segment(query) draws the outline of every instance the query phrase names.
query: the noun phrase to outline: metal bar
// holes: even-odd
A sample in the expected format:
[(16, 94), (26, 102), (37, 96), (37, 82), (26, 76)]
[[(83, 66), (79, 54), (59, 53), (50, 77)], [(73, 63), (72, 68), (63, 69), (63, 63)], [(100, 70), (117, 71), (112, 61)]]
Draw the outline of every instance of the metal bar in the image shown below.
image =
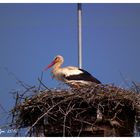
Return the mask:
[(78, 3), (77, 5), (78, 15), (78, 64), (79, 68), (82, 68), (82, 4)]

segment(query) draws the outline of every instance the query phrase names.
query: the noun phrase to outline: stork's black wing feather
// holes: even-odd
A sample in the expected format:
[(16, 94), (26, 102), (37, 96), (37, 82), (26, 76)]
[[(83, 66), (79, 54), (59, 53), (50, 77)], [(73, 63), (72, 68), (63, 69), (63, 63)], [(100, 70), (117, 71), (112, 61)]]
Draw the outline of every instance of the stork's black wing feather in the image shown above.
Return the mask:
[(72, 75), (65, 77), (67, 80), (81, 80), (93, 82), (98, 84), (102, 83), (94, 77), (89, 73), (86, 71), (82, 69), (78, 69), (84, 73), (81, 73), (77, 75)]

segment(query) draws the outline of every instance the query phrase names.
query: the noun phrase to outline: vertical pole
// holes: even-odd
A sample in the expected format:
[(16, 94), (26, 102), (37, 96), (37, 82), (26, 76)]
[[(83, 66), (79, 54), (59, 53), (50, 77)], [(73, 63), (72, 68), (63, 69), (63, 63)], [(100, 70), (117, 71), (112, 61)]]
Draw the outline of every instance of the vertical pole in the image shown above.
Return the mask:
[(79, 68), (82, 68), (82, 4), (80, 3), (77, 4), (78, 16), (78, 64)]

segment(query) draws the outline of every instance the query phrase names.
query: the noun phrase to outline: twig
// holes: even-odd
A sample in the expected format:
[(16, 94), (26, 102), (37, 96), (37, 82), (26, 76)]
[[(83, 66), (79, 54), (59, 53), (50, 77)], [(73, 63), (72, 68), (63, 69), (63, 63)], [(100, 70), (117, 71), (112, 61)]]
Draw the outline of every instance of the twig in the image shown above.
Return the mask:
[[(36, 87), (34, 86), (27, 88), (26, 89), (20, 96), (20, 99), (22, 99), (24, 95), (30, 91), (32, 89)], [(18, 94), (18, 96), (19, 96), (19, 95)]]
[(44, 84), (43, 83), (38, 77), (38, 79), (41, 85), (43, 85), (47, 90), (52, 91)]
[(82, 123), (83, 123), (93, 126), (93, 124), (87, 121), (82, 120), (74, 118), (73, 119)]
[(126, 80), (121, 72), (120, 71), (120, 75), (125, 84), (129, 87), (128, 81), (126, 81)]
[(40, 91), (41, 86), (41, 82), (40, 81), (42, 81), (43, 77), (43, 70), (41, 73), (41, 77), (39, 83), (38, 91), (39, 89)]
[[(68, 110), (65, 114), (64, 116), (64, 120), (63, 125), (64, 123), (63, 128), (63, 137), (65, 137), (65, 127), (67, 115), (72, 111), (74, 106), (75, 106), (75, 104), (71, 107), (70, 106), (71, 102), (72, 101), (70, 101), (67, 107), (67, 108)], [(69, 110), (68, 108), (70, 107), (70, 108)]]
[(79, 133), (78, 132), (78, 137), (79, 137), (82, 131), (83, 127), (83, 123), (81, 121), (81, 127)]
[(140, 92), (139, 89), (140, 91), (139, 86), (137, 86), (137, 85), (133, 80), (132, 83), (134, 86), (134, 92), (135, 90), (138, 94)]
[(0, 104), (0, 108), (5, 112), (2, 113), (7, 113), (6, 109)]
[[(15, 105), (16, 107), (18, 102), (19, 96), (18, 92), (17, 91), (16, 98)], [(12, 117), (12, 124), (14, 122), (15, 112), (12, 112), (13, 116)]]

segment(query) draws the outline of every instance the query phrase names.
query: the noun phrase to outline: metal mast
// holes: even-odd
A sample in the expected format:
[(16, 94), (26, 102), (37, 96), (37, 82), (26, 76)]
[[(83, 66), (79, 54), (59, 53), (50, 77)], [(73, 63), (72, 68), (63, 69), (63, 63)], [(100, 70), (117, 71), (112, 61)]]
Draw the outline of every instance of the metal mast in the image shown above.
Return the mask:
[(82, 68), (82, 4), (80, 3), (77, 4), (78, 18), (78, 64), (79, 68)]

